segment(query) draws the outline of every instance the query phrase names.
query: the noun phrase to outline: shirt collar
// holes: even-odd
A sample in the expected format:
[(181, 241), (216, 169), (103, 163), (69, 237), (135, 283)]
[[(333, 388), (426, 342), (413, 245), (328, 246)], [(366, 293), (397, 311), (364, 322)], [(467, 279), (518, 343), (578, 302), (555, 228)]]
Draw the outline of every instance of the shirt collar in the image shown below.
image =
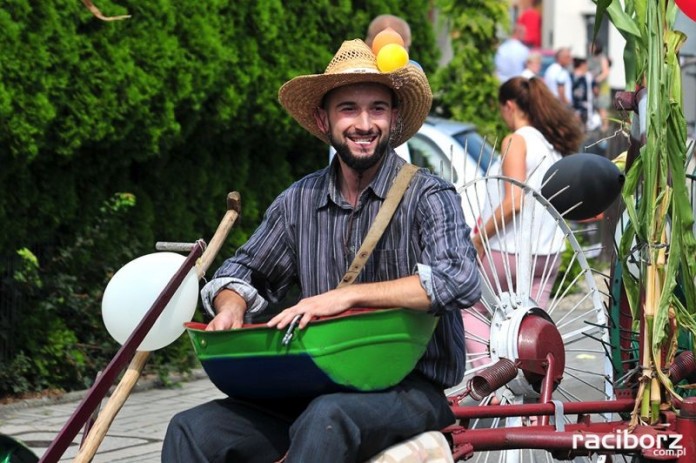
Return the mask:
[[(384, 158), (376, 175), (366, 189), (371, 191), (378, 197), (382, 199), (386, 198), (387, 193), (394, 179), (396, 174), (406, 162), (398, 156), (391, 147)], [(339, 166), (338, 155), (335, 155), (330, 165), (325, 169), (326, 173), (326, 179), (323, 190), (318, 199), (316, 207), (319, 209), (326, 206), (330, 200), (337, 205), (341, 203), (341, 196), (338, 186), (337, 177)]]

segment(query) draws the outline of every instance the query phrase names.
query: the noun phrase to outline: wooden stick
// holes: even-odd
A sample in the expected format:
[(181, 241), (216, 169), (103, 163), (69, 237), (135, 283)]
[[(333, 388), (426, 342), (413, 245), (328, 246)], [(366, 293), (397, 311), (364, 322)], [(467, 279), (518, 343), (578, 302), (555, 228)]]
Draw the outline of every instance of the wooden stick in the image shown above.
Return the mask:
[[(105, 436), (115, 417), (121, 409), (141, 375), (142, 371), (149, 356), (150, 352), (136, 352), (127, 370), (102, 411), (99, 414), (72, 463), (88, 463), (92, 460)], [(239, 216), (241, 209), (240, 195), (236, 192), (230, 192), (227, 197), (227, 210), (209, 244), (197, 262), (196, 267), (199, 279), (203, 277), (228, 235)]]
[(220, 223), (216, 231), (207, 246), (207, 247), (196, 266), (199, 275), (199, 279), (203, 277), (213, 261), (227, 237), (234, 224), (238, 218), (241, 211), (241, 201), (239, 192), (230, 192), (227, 197), (227, 211)]
[(143, 351), (137, 351), (122, 378), (105, 406), (98, 416), (73, 461), (75, 463), (88, 463), (92, 460), (105, 436), (115, 417), (121, 409), (139, 378), (147, 360), (151, 352)]
[(95, 6), (91, 0), (82, 0), (84, 5), (87, 7), (94, 16), (103, 21), (115, 21), (130, 18), (130, 15), (110, 16), (105, 15)]

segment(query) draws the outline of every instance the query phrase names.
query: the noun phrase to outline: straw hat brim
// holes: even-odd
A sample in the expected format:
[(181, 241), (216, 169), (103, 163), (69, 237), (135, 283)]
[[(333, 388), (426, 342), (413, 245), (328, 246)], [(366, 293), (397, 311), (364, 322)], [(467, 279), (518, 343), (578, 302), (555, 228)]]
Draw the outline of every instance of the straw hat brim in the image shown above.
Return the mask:
[(368, 71), (362, 72), (327, 74), (316, 74), (296, 77), (287, 82), (280, 88), (278, 97), (281, 104), (300, 125), (322, 141), (329, 143), (328, 137), (318, 127), (314, 116), (316, 109), (320, 107), (323, 98), (329, 91), (346, 85), (362, 83), (375, 83), (382, 84), (392, 89), (396, 95), (399, 112), (396, 128), (392, 129), (392, 146), (399, 146), (410, 138), (419, 130), (429, 113), (432, 102), (432, 92), (425, 74), (415, 65), (411, 63), (391, 73), (384, 73)]

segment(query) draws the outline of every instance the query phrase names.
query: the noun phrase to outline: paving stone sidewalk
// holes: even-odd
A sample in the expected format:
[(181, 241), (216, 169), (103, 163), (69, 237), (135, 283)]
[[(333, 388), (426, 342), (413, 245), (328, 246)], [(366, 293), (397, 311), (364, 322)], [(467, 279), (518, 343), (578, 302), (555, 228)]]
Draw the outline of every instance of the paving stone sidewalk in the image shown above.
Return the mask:
[[(121, 410), (114, 420), (93, 461), (95, 463), (159, 463), (161, 447), (168, 422), (175, 413), (224, 395), (203, 375), (197, 374), (195, 380), (184, 382), (175, 388), (142, 387), (131, 394)], [(0, 405), (0, 433), (8, 435), (25, 443), (38, 457), (42, 456), (52, 441), (68, 420), (84, 397), (84, 393), (72, 393), (59, 400), (52, 399), (35, 400), (9, 405)], [(77, 452), (82, 433), (81, 431), (62, 457), (61, 462), (72, 461)]]

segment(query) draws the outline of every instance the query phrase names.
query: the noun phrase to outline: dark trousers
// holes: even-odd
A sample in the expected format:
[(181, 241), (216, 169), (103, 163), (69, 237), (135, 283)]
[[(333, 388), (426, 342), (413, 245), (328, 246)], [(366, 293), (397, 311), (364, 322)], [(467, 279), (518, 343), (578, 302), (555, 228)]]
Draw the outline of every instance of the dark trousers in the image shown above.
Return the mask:
[(280, 459), (287, 452), (286, 463), (347, 463), (364, 461), (390, 446), (425, 431), (441, 429), (455, 422), (442, 388), (414, 372), (395, 387), (380, 392), (358, 392), (326, 394), (308, 401), (289, 399), (282, 401), (242, 401), (230, 398), (209, 402), (178, 414), (170, 422), (163, 445), (162, 463), (184, 462), (188, 463), (207, 462), (271, 463)]

